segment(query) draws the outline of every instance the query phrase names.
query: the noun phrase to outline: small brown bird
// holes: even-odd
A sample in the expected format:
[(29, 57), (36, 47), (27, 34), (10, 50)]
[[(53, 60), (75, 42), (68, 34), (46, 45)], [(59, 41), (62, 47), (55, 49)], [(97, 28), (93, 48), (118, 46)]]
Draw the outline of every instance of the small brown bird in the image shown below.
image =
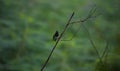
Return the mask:
[(56, 41), (57, 40), (59, 36), (59, 32), (57, 31), (56, 31), (53, 36), (53, 40)]

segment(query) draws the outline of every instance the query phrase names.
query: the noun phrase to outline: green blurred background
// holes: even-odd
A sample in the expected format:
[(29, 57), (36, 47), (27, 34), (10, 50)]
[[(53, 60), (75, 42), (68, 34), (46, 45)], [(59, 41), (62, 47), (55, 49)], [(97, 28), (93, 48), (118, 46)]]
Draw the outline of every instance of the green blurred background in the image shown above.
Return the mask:
[[(55, 43), (52, 39), (53, 34), (57, 29), (60, 33), (62, 32), (67, 21), (69, 17), (74, 10), (75, 14), (75, 17), (74, 15), (73, 21), (81, 19), (84, 19), (88, 14), (91, 8), (96, 4), (97, 10), (95, 14), (100, 14), (100, 16), (98, 16), (89, 20), (84, 23), (88, 30), (101, 56), (105, 48), (106, 43), (105, 39), (109, 40), (109, 46), (107, 59), (103, 61), (107, 64), (103, 67), (99, 64), (99, 60), (95, 50), (91, 44), (88, 37), (88, 34), (83, 27), (79, 24), (75, 24), (68, 28), (68, 30), (67, 30), (62, 38), (64, 40), (69, 39), (74, 35), (77, 30), (78, 32), (72, 40), (68, 41), (60, 41), (45, 69), (45, 71), (94, 71), (96, 67), (98, 71), (120, 71), (120, 31), (119, 33), (120, 25), (120, 1), (118, 0), (0, 0), (0, 71), (40, 71), (40, 69), (46, 60), (49, 54)], [(81, 27), (79, 31), (78, 30), (80, 25), (80, 27)]]

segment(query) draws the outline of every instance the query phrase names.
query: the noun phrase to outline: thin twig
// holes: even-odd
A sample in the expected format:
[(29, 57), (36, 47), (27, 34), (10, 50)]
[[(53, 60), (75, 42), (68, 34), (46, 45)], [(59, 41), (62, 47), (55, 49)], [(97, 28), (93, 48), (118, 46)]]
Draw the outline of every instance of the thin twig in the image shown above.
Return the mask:
[(92, 15), (96, 12), (97, 8), (96, 6), (92, 8), (89, 12), (88, 16), (84, 19), (76, 21), (71, 22), (70, 24), (74, 24), (87, 21), (87, 20), (93, 18), (91, 17), (95, 17)]
[[(71, 22), (71, 24), (78, 23), (80, 23), (81, 21), (81, 23), (86, 30), (89, 36), (89, 39), (97, 54), (101, 63), (103, 64), (102, 59), (102, 58), (99, 53), (95, 45), (94, 44), (94, 43), (91, 38), (90, 34), (88, 30), (82, 23), (89, 19), (93, 17), (93, 15), (96, 11), (97, 10), (96, 6), (92, 8), (89, 13), (87, 17), (88, 18), (86, 18), (82, 20)], [(103, 54), (103, 57), (107, 49), (108, 45), (106, 43), (106, 48)]]
[(96, 52), (101, 63), (102, 64), (104, 64), (100, 55), (94, 43), (88, 30), (85, 26), (86, 25), (82, 24), (84, 28), (88, 34), (89, 39), (92, 45)]
[[(82, 24), (83, 23), (89, 19), (93, 18), (93, 16), (97, 9), (96, 5), (95, 7), (92, 8), (89, 12), (88, 16), (84, 19), (76, 21), (74, 21), (70, 23), (72, 27), (73, 24), (79, 23), (77, 24), (81, 23)], [(80, 25), (78, 29), (75, 33), (76, 34), (72, 34), (74, 35), (68, 40), (61, 40), (64, 41), (69, 41), (73, 39), (79, 31), (81, 26), (82, 25)]]
[[(65, 39), (61, 41), (69, 41), (73, 39), (77, 34), (80, 30), (81, 26), (82, 25), (80, 25), (77, 30), (78, 31), (75, 31), (70, 39)], [(72, 23), (72, 25), (73, 25), (73, 24)], [(71, 29), (71, 31), (72, 31), (72, 30)]]
[(54, 46), (49, 55), (43, 66), (40, 71), (43, 71), (49, 60), (52, 54), (60, 40), (68, 27), (74, 15), (74, 12), (73, 12), (68, 21), (63, 31), (60, 35)]
[(73, 39), (79, 31), (82, 24), (83, 23), (89, 19), (93, 17), (91, 16), (95, 13), (96, 9), (96, 6), (95, 8), (93, 7), (90, 11), (88, 15), (85, 19), (77, 21), (75, 21), (70, 23), (71, 25), (72, 27), (72, 25), (77, 23), (81, 23), (81, 24), (78, 29), (75, 33), (76, 34), (72, 34), (74, 35), (68, 40), (61, 40), (64, 41), (69, 41)]
[[(102, 59), (107, 56), (106, 55), (108, 54), (109, 44), (108, 40), (106, 38), (105, 39), (103, 33), (99, 29), (94, 26), (94, 29), (96, 30), (100, 37), (104, 39), (106, 43), (105, 48), (101, 56)], [(98, 32), (99, 32), (99, 33)]]
[[(95, 8), (92, 8), (89, 13), (87, 17), (85, 19), (77, 21), (71, 22), (72, 17), (73, 19), (74, 13), (75, 12), (73, 12), (66, 25), (63, 31), (60, 35), (55, 44), (49, 55), (42, 68), (41, 67), (41, 71), (43, 71), (47, 64), (51, 56), (57, 45), (61, 39), (67, 28), (68, 28), (69, 24), (80, 23), (81, 22), (82, 23), (86, 21), (91, 18), (93, 17), (91, 16), (95, 13), (96, 9), (97, 8), (93, 9)], [(75, 35), (74, 34), (74, 36), (75, 36)], [(73, 38), (73, 37), (72, 36), (72, 38)]]
[(109, 46), (108, 45), (108, 41), (106, 39), (106, 46), (101, 57), (102, 58), (104, 58), (107, 53), (108, 48)]

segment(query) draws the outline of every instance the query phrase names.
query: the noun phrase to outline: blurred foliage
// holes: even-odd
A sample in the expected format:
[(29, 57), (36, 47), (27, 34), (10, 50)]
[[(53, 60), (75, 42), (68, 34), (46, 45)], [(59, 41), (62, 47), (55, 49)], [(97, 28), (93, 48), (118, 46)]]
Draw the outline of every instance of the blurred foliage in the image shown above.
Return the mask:
[[(95, 67), (99, 71), (120, 71), (120, 63), (119, 59), (120, 55), (120, 34), (119, 30), (120, 26), (120, 12), (119, 14), (120, 8), (120, 1), (118, 0), (82, 0), (69, 0), (71, 1), (65, 0), (0, 0), (0, 71), (40, 71), (40, 69), (44, 63), (48, 56), (55, 42), (52, 40), (52, 36), (57, 29), (60, 33), (61, 33), (68, 19), (70, 14), (74, 11), (75, 11), (75, 16), (73, 20), (73, 21), (85, 18), (88, 14), (93, 5), (96, 4), (97, 8), (96, 14), (100, 14), (101, 15), (97, 17), (87, 21), (85, 25), (89, 31), (94, 42), (101, 56), (102, 52), (103, 53), (105, 46), (106, 41), (105, 40), (106, 38), (109, 42), (109, 46), (107, 59), (103, 60), (106, 64), (102, 67), (98, 60), (98, 57), (96, 53), (89, 40), (87, 33), (83, 27), (81, 25), (81, 28), (75, 37), (70, 41), (61, 41), (55, 50), (52, 56), (45, 69), (45, 71), (94, 71)], [(75, 24), (70, 26), (67, 31), (64, 35), (62, 39), (69, 39), (74, 35), (76, 31), (78, 31), (80, 24)], [(105, 69), (108, 68), (108, 70)]]

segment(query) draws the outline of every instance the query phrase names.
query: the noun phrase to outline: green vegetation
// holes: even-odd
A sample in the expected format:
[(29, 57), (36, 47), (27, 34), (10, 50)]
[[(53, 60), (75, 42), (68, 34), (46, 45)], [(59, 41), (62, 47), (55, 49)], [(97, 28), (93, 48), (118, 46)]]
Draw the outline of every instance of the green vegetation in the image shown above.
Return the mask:
[[(81, 19), (85, 19), (88, 15), (91, 9), (95, 7), (94, 5), (96, 5), (96, 10), (94, 14), (94, 18), (92, 18), (84, 22), (84, 26), (81, 25), (80, 24), (82, 23), (77, 23), (69, 26), (53, 53), (47, 65), (44, 70), (45, 71), (99, 71), (120, 71), (120, 38), (120, 34), (119, 30), (120, 26), (120, 12), (119, 14), (120, 8), (120, 1), (118, 0), (92, 0), (94, 1), (86, 0), (69, 0), (71, 1), (65, 0), (0, 0), (0, 71), (40, 71), (41, 67), (42, 67), (51, 51), (55, 43), (56, 42), (52, 39), (55, 32), (59, 30), (59, 35), (63, 30), (72, 12), (74, 11), (75, 13), (74, 18), (73, 16), (72, 21), (76, 21)], [(103, 64), (101, 64), (99, 57), (96, 52), (95, 48), (93, 46), (90, 41), (91, 38), (93, 42), (102, 59)], [(109, 48), (105, 50), (105, 55), (102, 57), (104, 51), (106, 47), (106, 39), (108, 42), (108, 46)], [(63, 41), (65, 40), (69, 40), (74, 35), (75, 35), (73, 39), (69, 41)], [(87, 32), (84, 27), (85, 26), (89, 32)], [(90, 38), (88, 34), (88, 33), (90, 33)]]

